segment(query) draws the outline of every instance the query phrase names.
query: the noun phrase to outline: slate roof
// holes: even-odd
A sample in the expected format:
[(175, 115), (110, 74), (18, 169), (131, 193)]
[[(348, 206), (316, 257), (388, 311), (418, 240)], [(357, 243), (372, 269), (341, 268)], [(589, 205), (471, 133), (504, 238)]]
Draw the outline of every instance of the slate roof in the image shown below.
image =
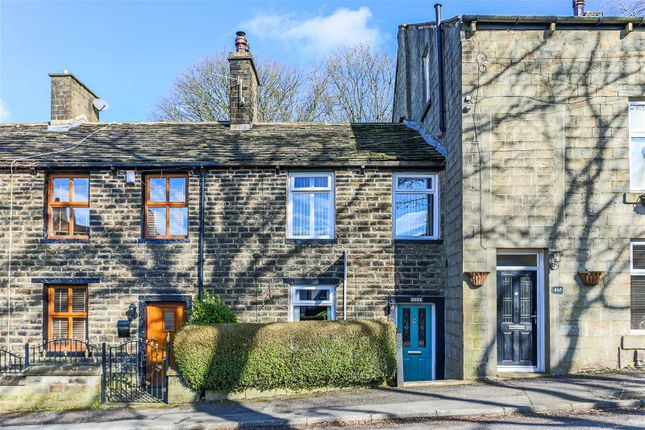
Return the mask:
[[(87, 123), (65, 132), (47, 130), (47, 124), (0, 124), (0, 166), (7, 166), (15, 158), (39, 156), (21, 161), (15, 165), (87, 167), (96, 166), (131, 166), (199, 164), (210, 166), (278, 166), (284, 167), (329, 165), (374, 166), (414, 166), (443, 167), (446, 159), (415, 130), (403, 124), (387, 123), (344, 124), (282, 123), (255, 124), (249, 131), (232, 131), (226, 123), (175, 123), (165, 122), (147, 123), (128, 122), (124, 123)], [(72, 148), (63, 152), (52, 152)]]

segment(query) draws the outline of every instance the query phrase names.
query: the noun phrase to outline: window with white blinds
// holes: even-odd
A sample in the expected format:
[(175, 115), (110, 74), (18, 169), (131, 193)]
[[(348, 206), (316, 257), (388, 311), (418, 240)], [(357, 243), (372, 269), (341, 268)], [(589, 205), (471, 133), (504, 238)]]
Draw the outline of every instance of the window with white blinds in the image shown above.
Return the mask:
[(643, 241), (635, 241), (631, 243), (631, 293), (630, 298), (631, 320), (631, 329), (636, 330), (645, 330), (645, 240)]
[(629, 103), (629, 137), (630, 159), (630, 191), (645, 191), (645, 101), (633, 101)]
[[(47, 317), (48, 325), (48, 338), (50, 341), (56, 339), (75, 339), (83, 341), (87, 341), (87, 321), (88, 313), (87, 306), (88, 302), (87, 293), (87, 286), (69, 286), (57, 285), (48, 288), (48, 313)], [(72, 346), (68, 343), (63, 344)]]
[(334, 199), (334, 173), (291, 173), (289, 177), (287, 212), (287, 233), (289, 238), (300, 239), (333, 239), (334, 233), (335, 204)]
[(393, 235), (395, 239), (407, 239), (426, 240), (439, 238), (439, 186), (437, 174), (394, 174), (393, 179)]

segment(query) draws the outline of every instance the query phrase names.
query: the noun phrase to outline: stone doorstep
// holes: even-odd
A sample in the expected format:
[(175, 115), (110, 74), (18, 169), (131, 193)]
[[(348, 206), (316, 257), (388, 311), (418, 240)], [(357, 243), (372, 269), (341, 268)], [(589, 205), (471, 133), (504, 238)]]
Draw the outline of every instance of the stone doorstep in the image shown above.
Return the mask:
[(427, 387), (438, 386), (452, 386), (467, 385), (476, 383), (476, 380), (464, 380), (448, 379), (443, 380), (419, 381), (403, 382), (403, 388)]
[(59, 364), (54, 365), (32, 365), (23, 373), (27, 376), (97, 376), (101, 374), (101, 365), (81, 365)]

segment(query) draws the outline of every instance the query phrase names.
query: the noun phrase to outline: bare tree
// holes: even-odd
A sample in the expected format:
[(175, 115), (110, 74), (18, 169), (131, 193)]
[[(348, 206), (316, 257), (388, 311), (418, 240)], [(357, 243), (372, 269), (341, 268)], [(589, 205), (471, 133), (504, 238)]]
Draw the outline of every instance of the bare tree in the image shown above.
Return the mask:
[[(171, 93), (160, 101), (151, 115), (154, 120), (165, 121), (191, 121), (195, 122), (228, 120), (229, 110), (229, 64), (226, 54), (221, 54), (214, 57), (206, 59), (187, 69), (176, 81)], [(258, 113), (260, 121), (289, 121), (294, 117), (297, 107), (303, 81), (302, 75), (296, 70), (288, 67), (278, 61), (264, 63), (260, 61), (257, 65), (260, 86), (258, 98)]]
[(609, 14), (622, 16), (639, 17), (645, 16), (645, 0), (608, 0), (603, 3), (603, 7)]
[[(393, 102), (394, 73), (394, 61), (385, 54), (374, 54), (367, 45), (340, 48), (319, 65), (298, 69), (291, 68), (278, 61), (256, 62), (260, 82), (258, 106), (259, 120), (264, 122), (287, 121), (312, 122), (379, 122), (390, 121)], [(175, 82), (172, 92), (160, 101), (151, 116), (154, 120), (167, 121), (190, 121), (194, 122), (227, 120), (229, 107), (229, 65), (225, 53), (200, 62), (186, 70)]]

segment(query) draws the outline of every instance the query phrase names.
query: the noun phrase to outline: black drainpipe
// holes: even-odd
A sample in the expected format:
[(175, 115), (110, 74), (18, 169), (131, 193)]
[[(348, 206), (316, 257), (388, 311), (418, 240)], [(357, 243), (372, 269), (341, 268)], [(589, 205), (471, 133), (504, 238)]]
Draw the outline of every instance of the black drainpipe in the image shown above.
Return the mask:
[(437, 57), (438, 79), (438, 87), (440, 107), (441, 111), (439, 121), (439, 128), (442, 133), (446, 132), (445, 118), (446, 114), (444, 92), (444, 79), (443, 56), (442, 42), (441, 3), (438, 3), (434, 5), (436, 13), (436, 45)]
[(201, 299), (203, 294), (203, 276), (204, 254), (204, 215), (205, 207), (204, 209), (205, 191), (205, 171), (202, 166), (199, 173), (199, 180), (200, 194), (199, 198), (200, 202), (199, 223), (198, 263), (198, 299)]

